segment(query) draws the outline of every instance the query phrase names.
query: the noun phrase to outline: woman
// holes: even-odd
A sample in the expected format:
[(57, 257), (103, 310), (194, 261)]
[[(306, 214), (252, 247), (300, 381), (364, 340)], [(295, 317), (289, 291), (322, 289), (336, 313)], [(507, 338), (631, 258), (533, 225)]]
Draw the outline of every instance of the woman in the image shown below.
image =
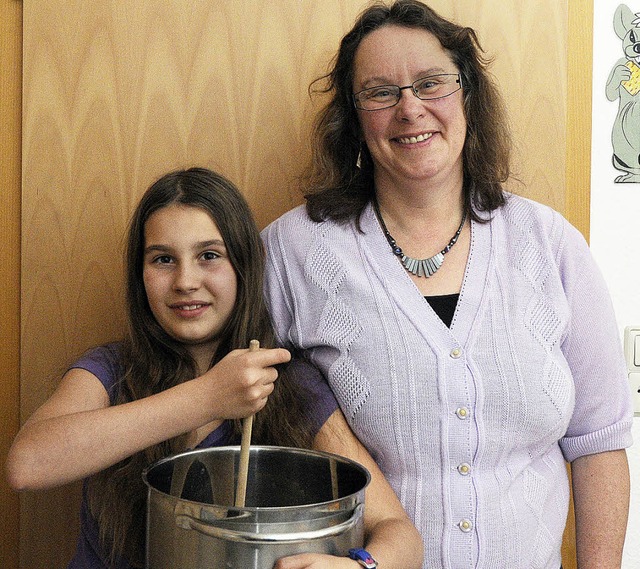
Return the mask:
[[(250, 341), (257, 338), (263, 346), (273, 346), (273, 334), (262, 296), (263, 246), (246, 202), (231, 183), (207, 169), (194, 168), (167, 174), (149, 188), (134, 213), (128, 235), (127, 268), (128, 333), (123, 342), (93, 349), (68, 370), (56, 391), (23, 426), (10, 451), (7, 463), (9, 483), (19, 491), (46, 488), (85, 478), (78, 548), (69, 568), (143, 567), (146, 495), (141, 470), (159, 458), (181, 450), (239, 443), (239, 419), (257, 413), (252, 437), (255, 443), (303, 446), (341, 453), (369, 467), (373, 479), (366, 491), (365, 529), (367, 546), (379, 559), (381, 567), (420, 567), (422, 554), (421, 540), (377, 466), (350, 431), (328, 387), (316, 369), (299, 359), (277, 371), (275, 366), (291, 360), (287, 349), (247, 350)], [(359, 567), (357, 560), (309, 553), (279, 560), (275, 569)]]
[(583, 237), (557, 213), (537, 203), (505, 193), (503, 185), (509, 176), (509, 138), (501, 102), (474, 31), (446, 20), (417, 0), (400, 0), (389, 6), (378, 4), (366, 9), (343, 40), (326, 81), (330, 100), (317, 119), (305, 206), (287, 213), (262, 233), (268, 250), (266, 293), (279, 339), (286, 347), (302, 349), (324, 371), (353, 430), (372, 454), (422, 534), (425, 544), (424, 567), (491, 568), (505, 567), (559, 569), (561, 563), (560, 548), (570, 497), (565, 461), (572, 463), (579, 567), (619, 567), (627, 515), (629, 479), (624, 448), (631, 444), (632, 412), (624, 362), (610, 300)]

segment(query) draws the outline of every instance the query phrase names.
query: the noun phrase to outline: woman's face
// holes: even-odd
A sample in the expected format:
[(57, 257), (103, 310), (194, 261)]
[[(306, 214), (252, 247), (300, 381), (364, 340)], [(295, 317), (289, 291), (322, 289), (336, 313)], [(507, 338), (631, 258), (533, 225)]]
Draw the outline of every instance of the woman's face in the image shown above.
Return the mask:
[(206, 211), (196, 207), (173, 204), (153, 213), (146, 222), (144, 232), (143, 280), (149, 304), (153, 314), (160, 325), (172, 338), (185, 344), (194, 356), (201, 354), (209, 359), (218, 341), (218, 336), (229, 318), (235, 305), (237, 288), (237, 277), (218, 227)]
[[(372, 111), (357, 110), (362, 134), (374, 162), (376, 184), (396, 185), (419, 181), (462, 181), (462, 154), (466, 133), (466, 121), (463, 108), (463, 94), (462, 89), (447, 97), (434, 100), (419, 100), (409, 88), (401, 91), (400, 101), (393, 107)], [(409, 86), (418, 79), (437, 74), (459, 72), (446, 51), (435, 36), (422, 29), (388, 25), (371, 32), (361, 42), (355, 55), (353, 92), (380, 85)]]

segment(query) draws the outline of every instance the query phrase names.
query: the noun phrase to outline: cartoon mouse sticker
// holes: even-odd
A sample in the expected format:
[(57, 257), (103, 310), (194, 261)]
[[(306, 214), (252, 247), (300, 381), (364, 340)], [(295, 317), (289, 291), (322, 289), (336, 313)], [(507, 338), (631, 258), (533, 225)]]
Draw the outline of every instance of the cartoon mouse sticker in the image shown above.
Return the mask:
[(625, 5), (621, 3), (615, 11), (613, 24), (616, 35), (621, 39), (624, 56), (617, 61), (610, 74), (606, 86), (606, 96), (609, 101), (619, 100), (618, 112), (612, 128), (613, 164), (614, 168), (623, 173), (615, 178), (615, 183), (640, 183), (640, 13), (635, 14)]

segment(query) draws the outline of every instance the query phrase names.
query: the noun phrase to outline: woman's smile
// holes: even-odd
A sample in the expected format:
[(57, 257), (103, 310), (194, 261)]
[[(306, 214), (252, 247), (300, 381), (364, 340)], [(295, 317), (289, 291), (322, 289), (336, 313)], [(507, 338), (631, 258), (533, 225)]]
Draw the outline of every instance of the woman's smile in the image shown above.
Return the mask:
[(394, 140), (401, 144), (407, 145), (410, 144), (414, 144), (428, 140), (433, 136), (433, 133), (429, 132), (425, 133), (416, 135), (418, 136), (410, 135), (412, 136), (396, 137)]
[[(462, 186), (462, 153), (466, 136), (466, 120), (462, 103), (463, 91), (459, 90), (446, 97), (428, 100), (419, 99), (411, 89), (401, 90), (399, 100), (395, 105), (377, 110), (358, 110), (359, 123), (363, 140), (369, 151), (374, 164), (376, 187), (387, 186), (396, 187), (409, 181), (418, 182), (424, 188), (424, 182), (445, 180), (456, 180)], [(409, 85), (421, 78), (436, 74), (455, 74), (459, 72), (448, 53), (435, 36), (425, 30), (388, 25), (369, 33), (360, 44), (355, 56), (353, 90), (357, 92), (378, 85)]]

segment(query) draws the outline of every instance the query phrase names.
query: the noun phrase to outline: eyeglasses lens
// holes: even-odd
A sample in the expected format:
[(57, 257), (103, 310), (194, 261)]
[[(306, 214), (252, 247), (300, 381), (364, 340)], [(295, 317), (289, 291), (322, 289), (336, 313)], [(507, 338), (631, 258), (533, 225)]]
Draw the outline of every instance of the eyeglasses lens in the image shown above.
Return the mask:
[(378, 110), (394, 106), (399, 102), (402, 90), (411, 89), (414, 95), (421, 100), (430, 100), (444, 98), (461, 89), (460, 74), (440, 74), (419, 79), (411, 85), (402, 87), (395, 85), (386, 85), (369, 88), (356, 93), (353, 97), (356, 108), (363, 110)]

